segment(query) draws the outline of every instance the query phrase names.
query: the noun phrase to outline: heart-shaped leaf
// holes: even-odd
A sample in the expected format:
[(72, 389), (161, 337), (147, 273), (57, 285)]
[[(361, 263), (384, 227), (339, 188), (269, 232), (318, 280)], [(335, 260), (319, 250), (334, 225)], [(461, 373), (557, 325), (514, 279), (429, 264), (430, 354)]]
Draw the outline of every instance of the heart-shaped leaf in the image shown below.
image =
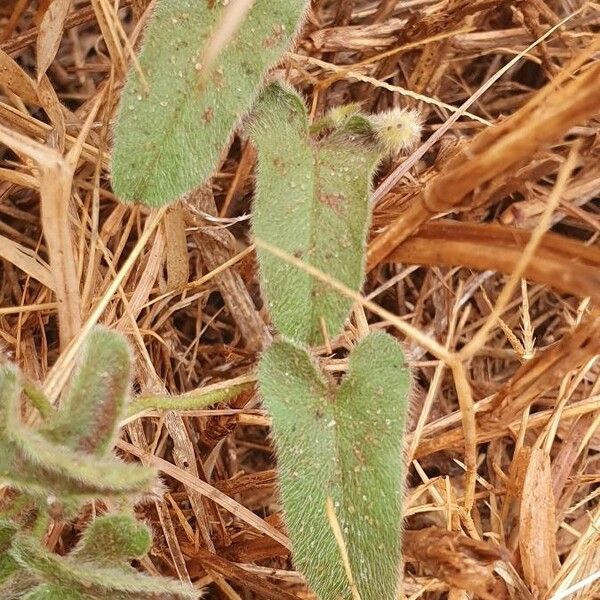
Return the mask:
[(349, 371), (338, 388), (324, 377), (305, 349), (288, 341), (276, 341), (261, 358), (259, 380), (262, 396), (273, 420), (273, 433), (278, 459), (282, 500), (287, 529), (293, 544), (295, 564), (303, 573), (320, 600), (350, 600), (351, 593), (339, 550), (326, 513), (327, 497), (332, 499), (345, 541), (355, 582), (363, 600), (392, 600), (396, 597), (401, 549), (401, 514), (404, 465), (402, 453), (405, 417), (411, 380), (401, 347), (390, 335), (373, 332), (352, 351), (349, 361)]
[[(311, 136), (305, 104), (295, 91), (275, 82), (263, 91), (249, 121), (248, 131), (258, 150), (258, 162), (253, 217), (253, 231), (256, 236), (326, 273), (355, 291), (359, 290), (363, 282), (366, 236), (370, 219), (369, 198), (373, 173), (382, 158), (402, 148), (415, 137), (414, 113), (396, 111), (371, 117), (360, 114), (354, 106), (334, 111), (310, 130), (321, 135)], [(340, 333), (351, 309), (352, 300), (300, 269), (293, 268), (265, 250), (259, 249), (258, 254), (263, 290), (273, 322), (284, 336), (311, 345), (323, 343), (324, 332), (333, 338)], [(390, 129), (402, 143), (390, 141)]]

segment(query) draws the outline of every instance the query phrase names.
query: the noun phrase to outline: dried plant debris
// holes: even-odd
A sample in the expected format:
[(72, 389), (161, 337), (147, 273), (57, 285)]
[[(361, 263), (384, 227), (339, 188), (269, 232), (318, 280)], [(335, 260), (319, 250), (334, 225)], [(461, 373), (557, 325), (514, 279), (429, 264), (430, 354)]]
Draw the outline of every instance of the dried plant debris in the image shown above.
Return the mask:
[[(314, 598), (293, 564), (293, 529), (287, 530), (281, 510), (271, 417), (260, 403), (255, 377), (260, 352), (281, 329), (252, 244), (251, 212), (260, 202), (261, 164), (269, 149), (253, 138), (251, 106), (261, 89), (232, 93), (232, 79), (218, 80), (220, 64), (233, 65), (231, 44), (215, 61), (208, 87), (224, 84), (230, 93), (203, 101), (182, 94), (185, 77), (200, 81), (194, 53), (204, 53), (209, 34), (181, 32), (182, 21), (168, 23), (159, 33), (179, 53), (162, 53), (148, 41), (158, 16), (186, 3), (170, 2), (83, 0), (0, 1), (0, 361), (4, 414), (1, 461), (9, 473), (0, 492), (0, 578), (20, 567), (25, 574), (11, 580), (13, 597), (81, 599), (82, 589), (64, 589), (91, 532), (123, 549), (121, 565), (144, 576), (144, 586), (165, 576), (204, 591), (208, 599)], [(382, 157), (373, 173), (361, 172), (363, 202), (370, 183), (370, 229), (361, 219), (356, 244), (367, 248), (369, 273), (345, 282), (388, 312), (379, 314), (337, 296), (344, 309), (333, 323), (310, 330), (311, 352), (327, 380), (337, 385), (348, 376), (350, 350), (371, 331), (385, 330), (400, 340), (415, 375), (406, 438), (402, 591), (408, 597), (432, 600), (463, 597), (585, 600), (598, 596), (599, 482), (600, 341), (599, 222), (600, 173), (599, 10), (585, 0), (512, 2), (452, 0), (322, 0), (277, 4), (277, 10), (297, 11), (283, 31), (251, 31), (243, 13), (249, 2), (188, 2), (199, 24), (217, 32), (220, 17), (240, 5), (237, 34), (259, 49), (253, 70), (293, 87), (304, 101), (297, 107), (304, 133), (285, 122), (273, 133), (278, 142), (304, 135), (294, 160), (306, 160), (306, 143), (327, 144), (337, 127), (358, 115), (420, 114), (423, 135), (401, 152)], [(107, 359), (100, 351), (88, 355), (84, 342), (91, 323), (127, 335), (132, 350), (107, 352), (115, 360), (105, 376), (91, 369), (116, 395), (93, 397), (77, 379), (87, 363)], [(151, 177), (150, 162), (137, 163), (117, 119), (130, 118), (131, 137), (165, 150), (154, 171), (165, 174), (173, 162), (182, 167), (177, 179)], [(141, 480), (127, 492), (140, 499), (155, 479), (135, 461), (160, 469), (165, 497), (131, 507), (123, 497), (119, 476), (135, 468)], [(492, 311), (532, 239), (557, 184), (561, 193), (548, 225), (497, 314)], [(159, 102), (168, 102), (160, 114), (127, 112), (127, 106), (145, 105), (144, 80), (155, 94), (159, 67), (169, 72)], [(468, 346), (487, 323), (494, 326), (460, 361), (465, 376), (458, 395), (448, 359)], [(100, 596), (114, 567), (96, 553), (88, 559), (103, 579), (85, 579)], [(190, 132), (169, 137), (164, 124), (178, 100)], [(104, 517), (118, 519), (127, 517), (118, 529), (139, 542), (135, 548), (101, 530)], [(106, 468), (106, 477), (73, 478), (72, 452), (88, 466)], [(39, 515), (23, 491), (47, 499), (40, 485), (52, 485), (56, 499)], [(151, 208), (194, 190), (167, 215)], [(294, 271), (280, 286), (308, 285), (307, 273)], [(286, 225), (297, 234), (309, 225), (304, 216), (290, 216)], [(318, 250), (342, 253), (343, 231)], [(29, 477), (34, 454), (47, 465), (43, 477)], [(283, 200), (290, 200), (292, 176), (277, 179)], [(82, 437), (70, 425), (89, 420), (99, 425)], [(148, 540), (140, 519), (153, 531), (151, 552), (139, 558)], [(335, 146), (355, 165), (354, 145)], [(263, 219), (279, 222), (287, 205)], [(204, 143), (201, 130), (213, 129), (212, 145)], [(341, 280), (323, 260), (317, 266)], [(121, 204), (121, 197), (151, 205)], [(254, 2), (249, 15), (268, 3)], [(566, 179), (564, 164), (575, 161)]]

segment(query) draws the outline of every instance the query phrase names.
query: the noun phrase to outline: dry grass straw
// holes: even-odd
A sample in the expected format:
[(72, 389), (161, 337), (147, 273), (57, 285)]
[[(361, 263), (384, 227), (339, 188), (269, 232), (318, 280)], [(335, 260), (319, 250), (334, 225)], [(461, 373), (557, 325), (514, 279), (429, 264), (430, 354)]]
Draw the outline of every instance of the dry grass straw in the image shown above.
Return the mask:
[[(328, 370), (345, 371), (347, 349), (370, 328), (386, 328), (403, 340), (417, 373), (407, 450), (409, 458), (403, 598), (474, 598), (588, 599), (600, 595), (600, 493), (600, 330), (599, 221), (600, 11), (597, 3), (580, 0), (530, 0), (523, 2), (448, 0), (317, 0), (298, 44), (280, 68), (308, 99), (313, 118), (346, 101), (360, 102), (367, 112), (399, 106), (419, 107), (426, 122), (424, 143), (414, 154), (385, 164), (376, 182), (368, 277), (362, 294), (355, 294), (274, 247), (270, 250), (355, 298), (357, 307), (344, 335), (318, 349)], [(269, 418), (259, 407), (253, 384), (257, 353), (271, 339), (256, 280), (256, 265), (245, 217), (251, 210), (255, 153), (244, 139), (235, 139), (210, 187), (202, 187), (172, 210), (153, 212), (117, 203), (109, 184), (111, 128), (123, 78), (147, 14), (148, 0), (30, 2), (8, 0), (0, 8), (0, 349), (57, 403), (89, 329), (99, 321), (126, 333), (136, 353), (135, 392), (143, 398), (200, 397), (239, 384), (239, 393), (226, 407), (168, 412), (146, 409), (125, 419), (119, 451), (160, 468), (168, 495), (139, 509), (157, 531), (155, 547), (141, 568), (210, 586), (210, 598), (311, 598), (293, 565), (277, 502), (275, 463), (268, 434)], [(88, 513), (74, 523), (53, 528), (52, 543), (73, 545)], [(232, 20), (219, 30), (225, 36), (236, 27)]]

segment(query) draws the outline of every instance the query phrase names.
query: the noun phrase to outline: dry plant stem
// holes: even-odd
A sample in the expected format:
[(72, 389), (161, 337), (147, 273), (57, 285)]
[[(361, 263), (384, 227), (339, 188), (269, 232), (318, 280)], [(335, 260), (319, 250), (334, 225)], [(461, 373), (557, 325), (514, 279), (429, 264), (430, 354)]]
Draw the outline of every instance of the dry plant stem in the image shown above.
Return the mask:
[(556, 183), (548, 199), (546, 207), (514, 270), (499, 296), (494, 308), (486, 321), (459, 353), (459, 360), (464, 361), (472, 357), (483, 345), (492, 329), (508, 304), (528, 264), (531, 260), (543, 236), (551, 224), (552, 216), (560, 201), (565, 188), (577, 161), (579, 146), (576, 142), (572, 147), (567, 159), (560, 168)]
[[(532, 232), (498, 224), (470, 223), (443, 219), (423, 225), (411, 238), (406, 240), (391, 253), (389, 259), (394, 262), (418, 265), (439, 266), (460, 266), (482, 271), (493, 270), (509, 275), (514, 272), (522, 253), (532, 236)], [(547, 233), (540, 241), (523, 273), (524, 278), (577, 296), (590, 296), (596, 303), (600, 303), (600, 251), (596, 247), (577, 242), (557, 234)]]
[(463, 364), (456, 354), (452, 354), (452, 361), (448, 364), (451, 368), (460, 408), (464, 435), (465, 461), (466, 473), (464, 503), (465, 508), (469, 513), (474, 505), (475, 490), (477, 477), (477, 440), (476, 423), (473, 400), (470, 386), (465, 371)]
[[(234, 269), (229, 269), (218, 274), (215, 279), (224, 300), (232, 316), (237, 323), (249, 350), (259, 351), (267, 344), (271, 337), (265, 324), (255, 308), (253, 301), (239, 273)], [(197, 234), (198, 246), (203, 260), (210, 273), (214, 272), (234, 257), (235, 239), (227, 229), (207, 228)], [(201, 186), (186, 196), (185, 202), (193, 208), (197, 208), (213, 216), (219, 215), (217, 209), (210, 184)], [(204, 227), (206, 223), (194, 223)]]
[(290, 541), (286, 536), (249, 510), (212, 486), (201, 480), (193, 477), (183, 470), (157, 456), (151, 454), (133, 445), (122, 440), (118, 440), (116, 446), (138, 458), (144, 459), (149, 464), (166, 474), (176, 479), (193, 490), (212, 500), (239, 518), (287, 548), (291, 548)]
[(112, 60), (112, 64), (116, 67), (116, 71), (119, 75), (126, 72), (127, 64), (126, 57), (120, 42), (115, 17), (111, 8), (106, 0), (91, 0), (91, 4), (94, 9), (98, 24)]
[(370, 84), (374, 86), (386, 89), (390, 91), (399, 93), (404, 96), (435, 106), (446, 109), (452, 113), (458, 113), (458, 117), (463, 116), (487, 126), (491, 126), (490, 122), (474, 114), (465, 111), (431, 97), (397, 86), (389, 84), (374, 78), (363, 75), (346, 67), (340, 66), (311, 57), (290, 53), (289, 56), (296, 61), (315, 65), (325, 70), (332, 71), (346, 77)]
[(516, 56), (503, 67), (471, 96), (462, 105), (432, 136), (405, 161), (394, 170), (382, 183), (375, 192), (373, 198), (373, 202), (376, 203), (387, 194), (400, 179), (425, 153), (435, 142), (439, 140), (468, 108), (473, 104), (503, 76), (507, 72), (532, 50), (550, 36), (562, 25), (582, 11), (578, 10), (568, 16), (559, 23), (551, 28), (542, 36), (536, 40)]
[(454, 210), (462, 203), (469, 193), (532, 155), (542, 147), (560, 138), (573, 125), (583, 122), (600, 110), (600, 65), (595, 65), (554, 93), (550, 98), (545, 98), (541, 106), (537, 95), (519, 111), (499, 125), (481, 132), (445, 166), (445, 170), (430, 181), (415, 203), (371, 243), (368, 256), (368, 269), (372, 269), (389, 255), (395, 247), (409, 237), (426, 221), (436, 214)]
[[(40, 28), (36, 26), (14, 38), (6, 41), (0, 44), (0, 49), (9, 54), (14, 54), (22, 50), (35, 43), (39, 35)], [(94, 9), (90, 6), (86, 6), (70, 13), (65, 20), (64, 27), (64, 31), (91, 22), (95, 19), (95, 14)], [(125, 8), (131, 5), (134, 0), (120, 0), (120, 8)]]
[(167, 288), (169, 292), (185, 286), (189, 280), (189, 259), (187, 247), (187, 235), (184, 217), (184, 210), (179, 206), (175, 205), (166, 213), (164, 218), (166, 261), (167, 281)]
[(43, 227), (50, 257), (50, 265), (55, 283), (55, 289), (58, 305), (61, 347), (65, 347), (72, 338), (76, 335), (81, 323), (79, 287), (68, 212), (73, 172), (68, 162), (56, 151), (0, 125), (0, 141), (14, 150), (27, 156), (34, 160), (38, 168), (41, 194), (41, 211)]

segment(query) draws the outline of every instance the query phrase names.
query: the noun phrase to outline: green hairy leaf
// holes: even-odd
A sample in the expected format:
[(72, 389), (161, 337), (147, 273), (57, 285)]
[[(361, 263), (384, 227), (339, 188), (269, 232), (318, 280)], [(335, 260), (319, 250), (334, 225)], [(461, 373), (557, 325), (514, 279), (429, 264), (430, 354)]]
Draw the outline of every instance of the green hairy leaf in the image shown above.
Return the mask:
[(9, 520), (0, 517), (0, 553), (5, 552), (10, 546), (11, 542), (18, 530), (17, 526)]
[(23, 533), (14, 539), (11, 554), (22, 568), (36, 575), (55, 592), (59, 589), (66, 590), (74, 599), (78, 593), (82, 598), (125, 600), (135, 599), (142, 600), (179, 600), (196, 599), (199, 595), (194, 589), (171, 580), (144, 575), (125, 565), (118, 567), (108, 567), (91, 561), (71, 560), (49, 552), (35, 539)]
[(290, 342), (277, 341), (264, 354), (259, 365), (259, 383), (261, 395), (272, 419), (272, 428), (278, 460), (281, 501), (283, 506), (287, 531), (293, 546), (293, 557), (295, 565), (305, 576), (309, 584), (321, 600), (345, 599), (348, 585), (337, 545), (325, 513), (327, 497), (340, 498), (339, 479), (335, 462), (336, 452), (334, 431), (335, 423), (333, 400), (334, 390), (329, 390), (327, 383), (306, 351)]
[(71, 506), (79, 501), (107, 496), (120, 497), (150, 491), (155, 478), (154, 471), (137, 465), (125, 465), (110, 454), (112, 442), (123, 409), (125, 394), (129, 384), (130, 356), (126, 343), (118, 334), (98, 328), (91, 334), (84, 349), (84, 359), (63, 407), (45, 430), (37, 431), (25, 426), (20, 419), (20, 387), (18, 370), (12, 366), (2, 366), (0, 370), (0, 480), (44, 501), (49, 497), (60, 500)]
[(37, 431), (21, 423), (21, 396), (23, 380), (15, 366), (0, 365), (0, 479), (23, 492), (25, 502), (21, 508), (36, 509), (21, 525), (0, 517), (0, 597), (7, 600), (26, 598), (33, 600), (177, 600), (197, 598), (198, 594), (193, 588), (174, 581), (144, 575), (132, 568), (128, 561), (145, 556), (151, 545), (151, 531), (131, 515), (121, 514), (97, 517), (86, 529), (78, 546), (65, 558), (52, 553), (41, 544), (49, 521), (45, 509), (60, 502), (63, 510), (75, 510), (84, 500), (109, 496), (128, 500), (127, 505), (138, 495), (151, 489), (155, 478), (155, 471), (136, 465), (126, 465), (111, 455), (115, 434), (124, 409), (129, 385), (131, 357), (124, 337), (97, 327), (86, 341), (81, 363), (60, 410), (48, 418), (48, 425)]
[(147, 526), (128, 515), (109, 515), (96, 518), (85, 530), (81, 544), (74, 553), (82, 560), (92, 560), (102, 563), (112, 564), (130, 560), (144, 556), (150, 548), (152, 540), (151, 532)]
[(98, 326), (88, 337), (80, 365), (69, 390), (59, 409), (43, 432), (47, 439), (84, 453), (101, 455), (113, 445), (118, 420), (123, 413), (130, 383), (131, 359), (128, 345), (122, 336)]
[(24, 596), (22, 600), (86, 600), (89, 596), (87, 597), (76, 591), (66, 589), (60, 586), (45, 584), (38, 586)]
[[(369, 198), (373, 174), (380, 160), (391, 151), (378, 137), (379, 128), (371, 118), (360, 115), (352, 108), (324, 121), (317, 129), (328, 133), (318, 139), (310, 138), (307, 111), (302, 99), (292, 90), (276, 82), (264, 90), (251, 117), (248, 129), (259, 152), (253, 218), (253, 230), (256, 237), (270, 243), (328, 274), (357, 292), (363, 283), (366, 236), (370, 219)], [(288, 264), (260, 248), (258, 254), (263, 289), (274, 325), (287, 337), (311, 345), (323, 343), (324, 331), (333, 338), (341, 332), (353, 301), (300, 269), (292, 269)]]
[(260, 391), (273, 420), (273, 434), (277, 452), (280, 475), (281, 498), (288, 532), (294, 548), (294, 562), (303, 573), (320, 600), (350, 600), (351, 594), (338, 547), (326, 514), (326, 499), (331, 496), (347, 548), (353, 575), (363, 600), (394, 600), (399, 576), (403, 471), (402, 449), (405, 417), (411, 380), (401, 347), (390, 335), (373, 332), (350, 353), (348, 373), (338, 388), (326, 380), (305, 349), (287, 341), (276, 341), (263, 356), (259, 369)]
[(0, 519), (0, 584), (16, 571), (18, 567), (12, 557), (7, 553), (10, 548), (12, 541), (18, 530), (15, 524), (8, 520), (4, 519)]
[(142, 79), (137, 69), (132, 69), (123, 93), (115, 134), (112, 172), (114, 192), (123, 200), (143, 202), (151, 206), (158, 206), (175, 199), (207, 179), (216, 169), (221, 155), (240, 119), (250, 109), (267, 70), (279, 61), (293, 40), (309, 4), (308, 0), (256, 0), (238, 29), (219, 54), (211, 61), (212, 46), (228, 14), (223, 1), (175, 0), (159, 0), (145, 35), (145, 41), (139, 57), (139, 65), (143, 74)]
[(406, 412), (408, 408), (411, 378), (401, 347), (392, 337), (384, 333), (371, 333), (350, 354), (348, 373), (339, 388), (336, 401), (337, 446), (342, 485), (343, 500), (339, 517), (349, 551), (353, 575), (364, 600), (391, 600), (395, 598), (398, 581), (401, 551), (402, 498), (404, 477), (403, 442)]

